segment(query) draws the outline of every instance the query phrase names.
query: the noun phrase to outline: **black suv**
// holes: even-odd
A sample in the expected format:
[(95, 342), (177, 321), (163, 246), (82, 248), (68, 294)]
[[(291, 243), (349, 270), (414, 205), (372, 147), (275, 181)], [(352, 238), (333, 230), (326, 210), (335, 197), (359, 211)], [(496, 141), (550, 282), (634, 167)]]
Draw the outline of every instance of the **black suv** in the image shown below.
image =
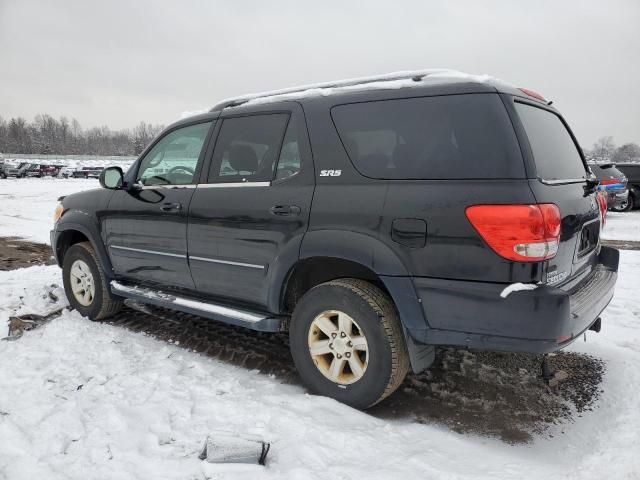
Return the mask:
[(71, 306), (95, 321), (117, 313), (125, 299), (170, 308), (261, 331), (289, 331), (292, 357), (301, 376), (311, 390), (363, 409), (378, 402), (398, 388), (408, 370), (421, 371), (432, 363), (437, 344), (497, 350), (544, 353), (560, 350), (588, 329), (600, 330), (600, 314), (612, 298), (617, 275), (618, 250), (601, 246), (599, 239), (606, 209), (596, 191), (597, 181), (588, 173), (582, 152), (563, 118), (541, 96), (482, 77), (438, 71), (334, 83), (233, 99), (215, 106), (210, 112), (173, 123), (151, 143), (125, 175), (119, 167), (107, 168), (100, 177), (103, 188), (64, 197), (58, 206), (51, 240)]
[(598, 189), (603, 192), (607, 201), (607, 205), (609, 209), (617, 211), (624, 211), (628, 210), (629, 189), (627, 187), (627, 177), (613, 164), (591, 164), (590, 162), (589, 166), (592, 172), (599, 181), (599, 185)]

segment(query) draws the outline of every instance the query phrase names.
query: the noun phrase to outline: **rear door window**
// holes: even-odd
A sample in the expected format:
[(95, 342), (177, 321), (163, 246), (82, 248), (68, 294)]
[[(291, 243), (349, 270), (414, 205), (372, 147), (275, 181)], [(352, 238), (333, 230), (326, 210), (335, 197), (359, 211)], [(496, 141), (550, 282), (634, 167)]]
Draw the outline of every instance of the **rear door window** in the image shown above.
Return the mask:
[(526, 132), (535, 162), (538, 177), (547, 180), (570, 180), (586, 178), (586, 170), (578, 149), (565, 125), (557, 115), (547, 110), (526, 104), (516, 102), (515, 107)]
[(208, 183), (226, 183), (261, 182), (270, 181), (274, 178), (275, 167), (279, 157), (285, 132), (289, 118), (289, 114), (266, 114), (228, 118), (223, 121), (214, 150), (210, 173), (208, 179)]
[(337, 106), (332, 109), (332, 116), (338, 132), (350, 158), (358, 171), (367, 177), (385, 179), (476, 179), (525, 178), (523, 162), (513, 128), (500, 98), (494, 94), (465, 94), (378, 101)]

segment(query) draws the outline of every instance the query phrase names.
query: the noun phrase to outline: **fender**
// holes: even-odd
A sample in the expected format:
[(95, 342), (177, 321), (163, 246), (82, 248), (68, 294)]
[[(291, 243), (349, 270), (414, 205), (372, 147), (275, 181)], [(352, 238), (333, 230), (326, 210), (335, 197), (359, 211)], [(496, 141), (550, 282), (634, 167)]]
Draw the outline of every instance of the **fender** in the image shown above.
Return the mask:
[(390, 247), (374, 237), (357, 232), (340, 230), (317, 230), (308, 232), (303, 239), (300, 255), (300, 259), (315, 257), (331, 257), (344, 259), (363, 265), (375, 273), (380, 279), (390, 294), (397, 308), (402, 324), (408, 332), (415, 330), (426, 330), (427, 324), (422, 307), (407, 269)]
[(422, 343), (419, 339), (425, 338), (428, 325), (420, 299), (417, 295), (413, 282), (407, 270), (396, 254), (387, 245), (375, 238), (358, 232), (339, 230), (318, 230), (308, 232), (304, 237), (300, 251), (300, 259), (315, 257), (332, 257), (351, 261), (366, 267), (377, 275), (391, 296), (401, 321), (413, 373), (418, 373), (429, 367), (434, 360), (436, 351), (433, 346)]
[(64, 213), (52, 233), (52, 248), (61, 267), (61, 262), (57, 255), (57, 242), (59, 237), (62, 232), (71, 231), (78, 231), (87, 237), (99, 258), (103, 266), (105, 275), (110, 279), (114, 278), (112, 265), (102, 240), (97, 222), (93, 218), (83, 211), (72, 209)]

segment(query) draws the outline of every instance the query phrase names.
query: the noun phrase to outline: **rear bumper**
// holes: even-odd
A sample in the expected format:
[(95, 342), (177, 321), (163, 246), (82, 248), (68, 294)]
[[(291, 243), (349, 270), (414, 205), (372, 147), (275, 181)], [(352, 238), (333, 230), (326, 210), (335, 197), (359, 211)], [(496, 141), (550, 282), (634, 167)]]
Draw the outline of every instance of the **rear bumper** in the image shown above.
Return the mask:
[(607, 204), (608, 208), (618, 207), (626, 203), (628, 199), (629, 191), (628, 189), (617, 189), (613, 190), (607, 190), (606, 192)]
[(512, 292), (505, 299), (499, 295), (507, 285), (503, 284), (444, 280), (440, 279), (414, 278), (415, 287), (422, 304), (429, 328), (423, 332), (422, 343), (441, 345), (458, 345), (481, 349), (539, 353), (546, 353), (558, 350), (572, 342), (593, 325), (612, 298), (617, 277), (619, 253), (615, 248), (602, 247), (596, 267), (586, 279), (568, 291), (553, 286), (541, 285), (534, 290)]

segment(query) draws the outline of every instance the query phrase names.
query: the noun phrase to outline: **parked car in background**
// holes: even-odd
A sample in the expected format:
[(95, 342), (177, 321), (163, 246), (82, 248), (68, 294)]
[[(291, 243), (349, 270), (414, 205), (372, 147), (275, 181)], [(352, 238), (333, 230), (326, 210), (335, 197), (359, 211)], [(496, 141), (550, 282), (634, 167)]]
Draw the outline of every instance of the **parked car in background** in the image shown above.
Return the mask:
[(598, 189), (604, 192), (606, 195), (608, 209), (616, 211), (624, 211), (627, 209), (629, 192), (627, 186), (627, 179), (623, 173), (613, 164), (600, 164), (590, 163), (589, 166), (599, 181)]
[(1, 172), (0, 171), (0, 176), (3, 178), (13, 177), (20, 178), (24, 177), (28, 168), (29, 168), (30, 164), (26, 162), (23, 162), (18, 165), (12, 165), (5, 163)]
[(73, 178), (99, 178), (100, 174), (105, 167), (82, 167), (73, 171)]
[(640, 164), (617, 164), (616, 166), (627, 178), (627, 185), (629, 192), (628, 201), (625, 210), (640, 209)]
[(126, 298), (265, 332), (289, 331), (289, 344), (295, 365), (310, 390), (360, 408), (368, 408), (394, 392), (410, 369), (418, 373), (433, 363), (437, 345), (545, 354), (565, 347), (588, 330), (600, 331), (600, 315), (612, 298), (617, 276), (619, 252), (599, 242), (606, 209), (579, 146), (561, 114), (537, 93), (469, 75), (416, 73), (340, 82), (230, 100), (215, 106), (210, 112), (178, 121), (160, 134), (125, 175), (119, 166), (103, 170), (100, 188), (65, 196), (57, 206), (51, 240), (70, 304), (82, 315), (99, 321), (117, 313)]
[(25, 172), (25, 176), (28, 177), (33, 177), (38, 178), (42, 177), (41, 165), (32, 163), (28, 167)]

